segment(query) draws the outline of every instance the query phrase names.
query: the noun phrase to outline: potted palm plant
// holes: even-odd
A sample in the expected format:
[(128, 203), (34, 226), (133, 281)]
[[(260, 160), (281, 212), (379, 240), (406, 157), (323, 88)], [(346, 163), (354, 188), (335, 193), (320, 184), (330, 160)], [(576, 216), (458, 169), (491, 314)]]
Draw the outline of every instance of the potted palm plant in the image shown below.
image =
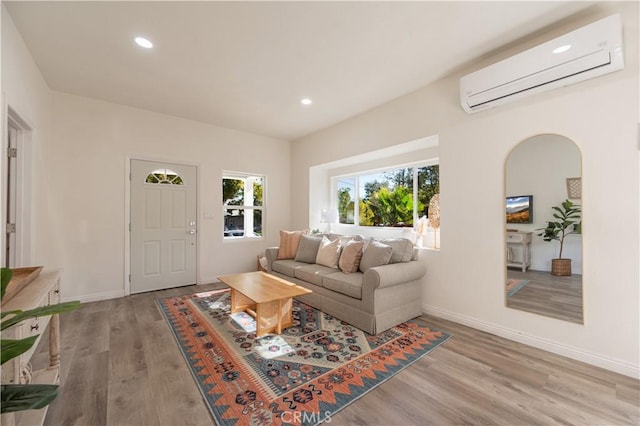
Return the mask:
[(559, 241), (560, 245), (558, 258), (552, 259), (552, 263), (551, 274), (558, 276), (569, 276), (572, 274), (571, 269), (571, 259), (566, 259), (562, 257), (565, 238), (570, 235), (575, 234), (581, 234), (581, 207), (567, 199), (559, 205), (561, 206), (552, 206), (554, 211), (553, 216), (556, 220), (547, 221), (546, 226), (536, 230), (541, 232), (536, 235), (543, 237), (543, 240), (548, 242), (555, 240)]

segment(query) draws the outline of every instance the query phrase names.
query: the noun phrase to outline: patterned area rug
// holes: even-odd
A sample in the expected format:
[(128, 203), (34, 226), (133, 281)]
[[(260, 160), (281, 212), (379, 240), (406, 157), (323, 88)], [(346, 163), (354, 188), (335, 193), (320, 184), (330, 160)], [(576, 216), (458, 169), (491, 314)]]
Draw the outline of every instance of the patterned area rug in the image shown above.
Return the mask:
[(506, 289), (507, 295), (508, 297), (512, 297), (514, 295), (531, 281), (529, 280), (513, 279), (509, 279), (507, 280)]
[(411, 321), (373, 336), (304, 304), (294, 300), (294, 324), (279, 336), (270, 335), (257, 339), (255, 334), (248, 333), (229, 316), (230, 293), (227, 289), (184, 296), (159, 299), (158, 304), (174, 335), (216, 423), (220, 425), (268, 425), (295, 424), (312, 425), (331, 420), (331, 416), (413, 363), (447, 340), (451, 335)]

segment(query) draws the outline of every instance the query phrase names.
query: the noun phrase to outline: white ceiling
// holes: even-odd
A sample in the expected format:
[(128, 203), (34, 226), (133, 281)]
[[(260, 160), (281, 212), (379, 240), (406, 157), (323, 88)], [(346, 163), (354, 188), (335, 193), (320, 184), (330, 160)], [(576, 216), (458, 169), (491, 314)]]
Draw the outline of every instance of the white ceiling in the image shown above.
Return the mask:
[[(54, 90), (101, 99), (198, 121), (285, 139), (294, 139), (332, 125), (422, 87), (470, 64), (476, 59), (548, 26), (589, 6), (582, 2), (270, 2), (170, 2), (82, 1), (60, 2), (3, 1), (50, 88)], [(156, 46), (151, 50), (145, 50), (132, 43), (136, 35), (148, 36)], [(305, 107), (298, 102), (304, 97), (313, 98), (313, 105)]]

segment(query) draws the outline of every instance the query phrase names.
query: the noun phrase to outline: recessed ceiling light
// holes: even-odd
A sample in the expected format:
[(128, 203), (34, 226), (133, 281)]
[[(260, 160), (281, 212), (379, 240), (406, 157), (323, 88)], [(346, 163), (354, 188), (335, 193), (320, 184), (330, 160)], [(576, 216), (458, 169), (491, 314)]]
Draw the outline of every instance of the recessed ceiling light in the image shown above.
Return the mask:
[(145, 48), (149, 49), (153, 47), (153, 43), (147, 39), (143, 37), (137, 37), (134, 39), (137, 44), (142, 47)]
[(300, 100), (301, 104), (306, 105), (310, 105), (312, 104), (312, 100), (308, 98), (304, 98)]
[(566, 44), (558, 47), (552, 50), (554, 51), (551, 51), (555, 54), (557, 54), (562, 53), (567, 51), (572, 47), (570, 44)]

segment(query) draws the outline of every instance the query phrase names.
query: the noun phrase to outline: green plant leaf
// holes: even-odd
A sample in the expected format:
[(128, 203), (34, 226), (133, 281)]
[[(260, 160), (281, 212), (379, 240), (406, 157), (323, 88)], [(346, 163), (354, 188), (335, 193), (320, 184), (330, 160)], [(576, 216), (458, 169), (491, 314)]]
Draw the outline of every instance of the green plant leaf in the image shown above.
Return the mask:
[(10, 318), (3, 321), (0, 326), (0, 330), (3, 330), (20, 322), (26, 319), (56, 314), (71, 311), (79, 307), (80, 305), (80, 301), (72, 301), (59, 304), (44, 306), (22, 312)]
[(552, 216), (560, 221), (548, 221), (545, 228), (540, 228), (536, 230), (541, 232), (537, 235), (543, 237), (543, 241), (548, 241), (556, 240), (560, 242), (560, 257), (561, 257), (564, 240), (566, 236), (573, 234), (581, 234), (581, 206), (573, 204), (570, 200), (567, 199), (558, 206), (552, 206)]
[(29, 350), (33, 345), (38, 337), (38, 335), (34, 335), (20, 340), (0, 340), (0, 356), (1, 360), (0, 364), (3, 364), (9, 360), (16, 357)]
[[(1, 413), (7, 413), (32, 409), (40, 409), (51, 403), (57, 396), (57, 385), (34, 384), (23, 385), (11, 384), (2, 385), (0, 391), (0, 401)], [(41, 307), (25, 311), (18, 310), (1, 312), (2, 323), (0, 325), (0, 330), (4, 330), (27, 319), (57, 314), (73, 310), (80, 306), (80, 301), (74, 301)], [(10, 339), (0, 340), (0, 356), (2, 364), (24, 353), (30, 349), (38, 338), (37, 334), (21, 340), (14, 340)], [(12, 274), (11, 270), (2, 267), (1, 299), (4, 295)]]
[(39, 409), (44, 407), (51, 403), (57, 396), (58, 385), (35, 384), (17, 385), (8, 384), (0, 386), (0, 395), (1, 413), (7, 413), (32, 409)]
[(0, 318), (3, 318), (8, 315), (16, 315), (23, 312), (22, 310), (15, 310), (13, 311), (6, 311), (0, 312)]
[(0, 301), (3, 299), (6, 291), (6, 289), (12, 277), (12, 273), (11, 269), (2, 267), (0, 270)]
[(579, 234), (581, 234), (582, 233), (581, 228), (581, 222), (579, 222), (574, 225), (574, 233)]

